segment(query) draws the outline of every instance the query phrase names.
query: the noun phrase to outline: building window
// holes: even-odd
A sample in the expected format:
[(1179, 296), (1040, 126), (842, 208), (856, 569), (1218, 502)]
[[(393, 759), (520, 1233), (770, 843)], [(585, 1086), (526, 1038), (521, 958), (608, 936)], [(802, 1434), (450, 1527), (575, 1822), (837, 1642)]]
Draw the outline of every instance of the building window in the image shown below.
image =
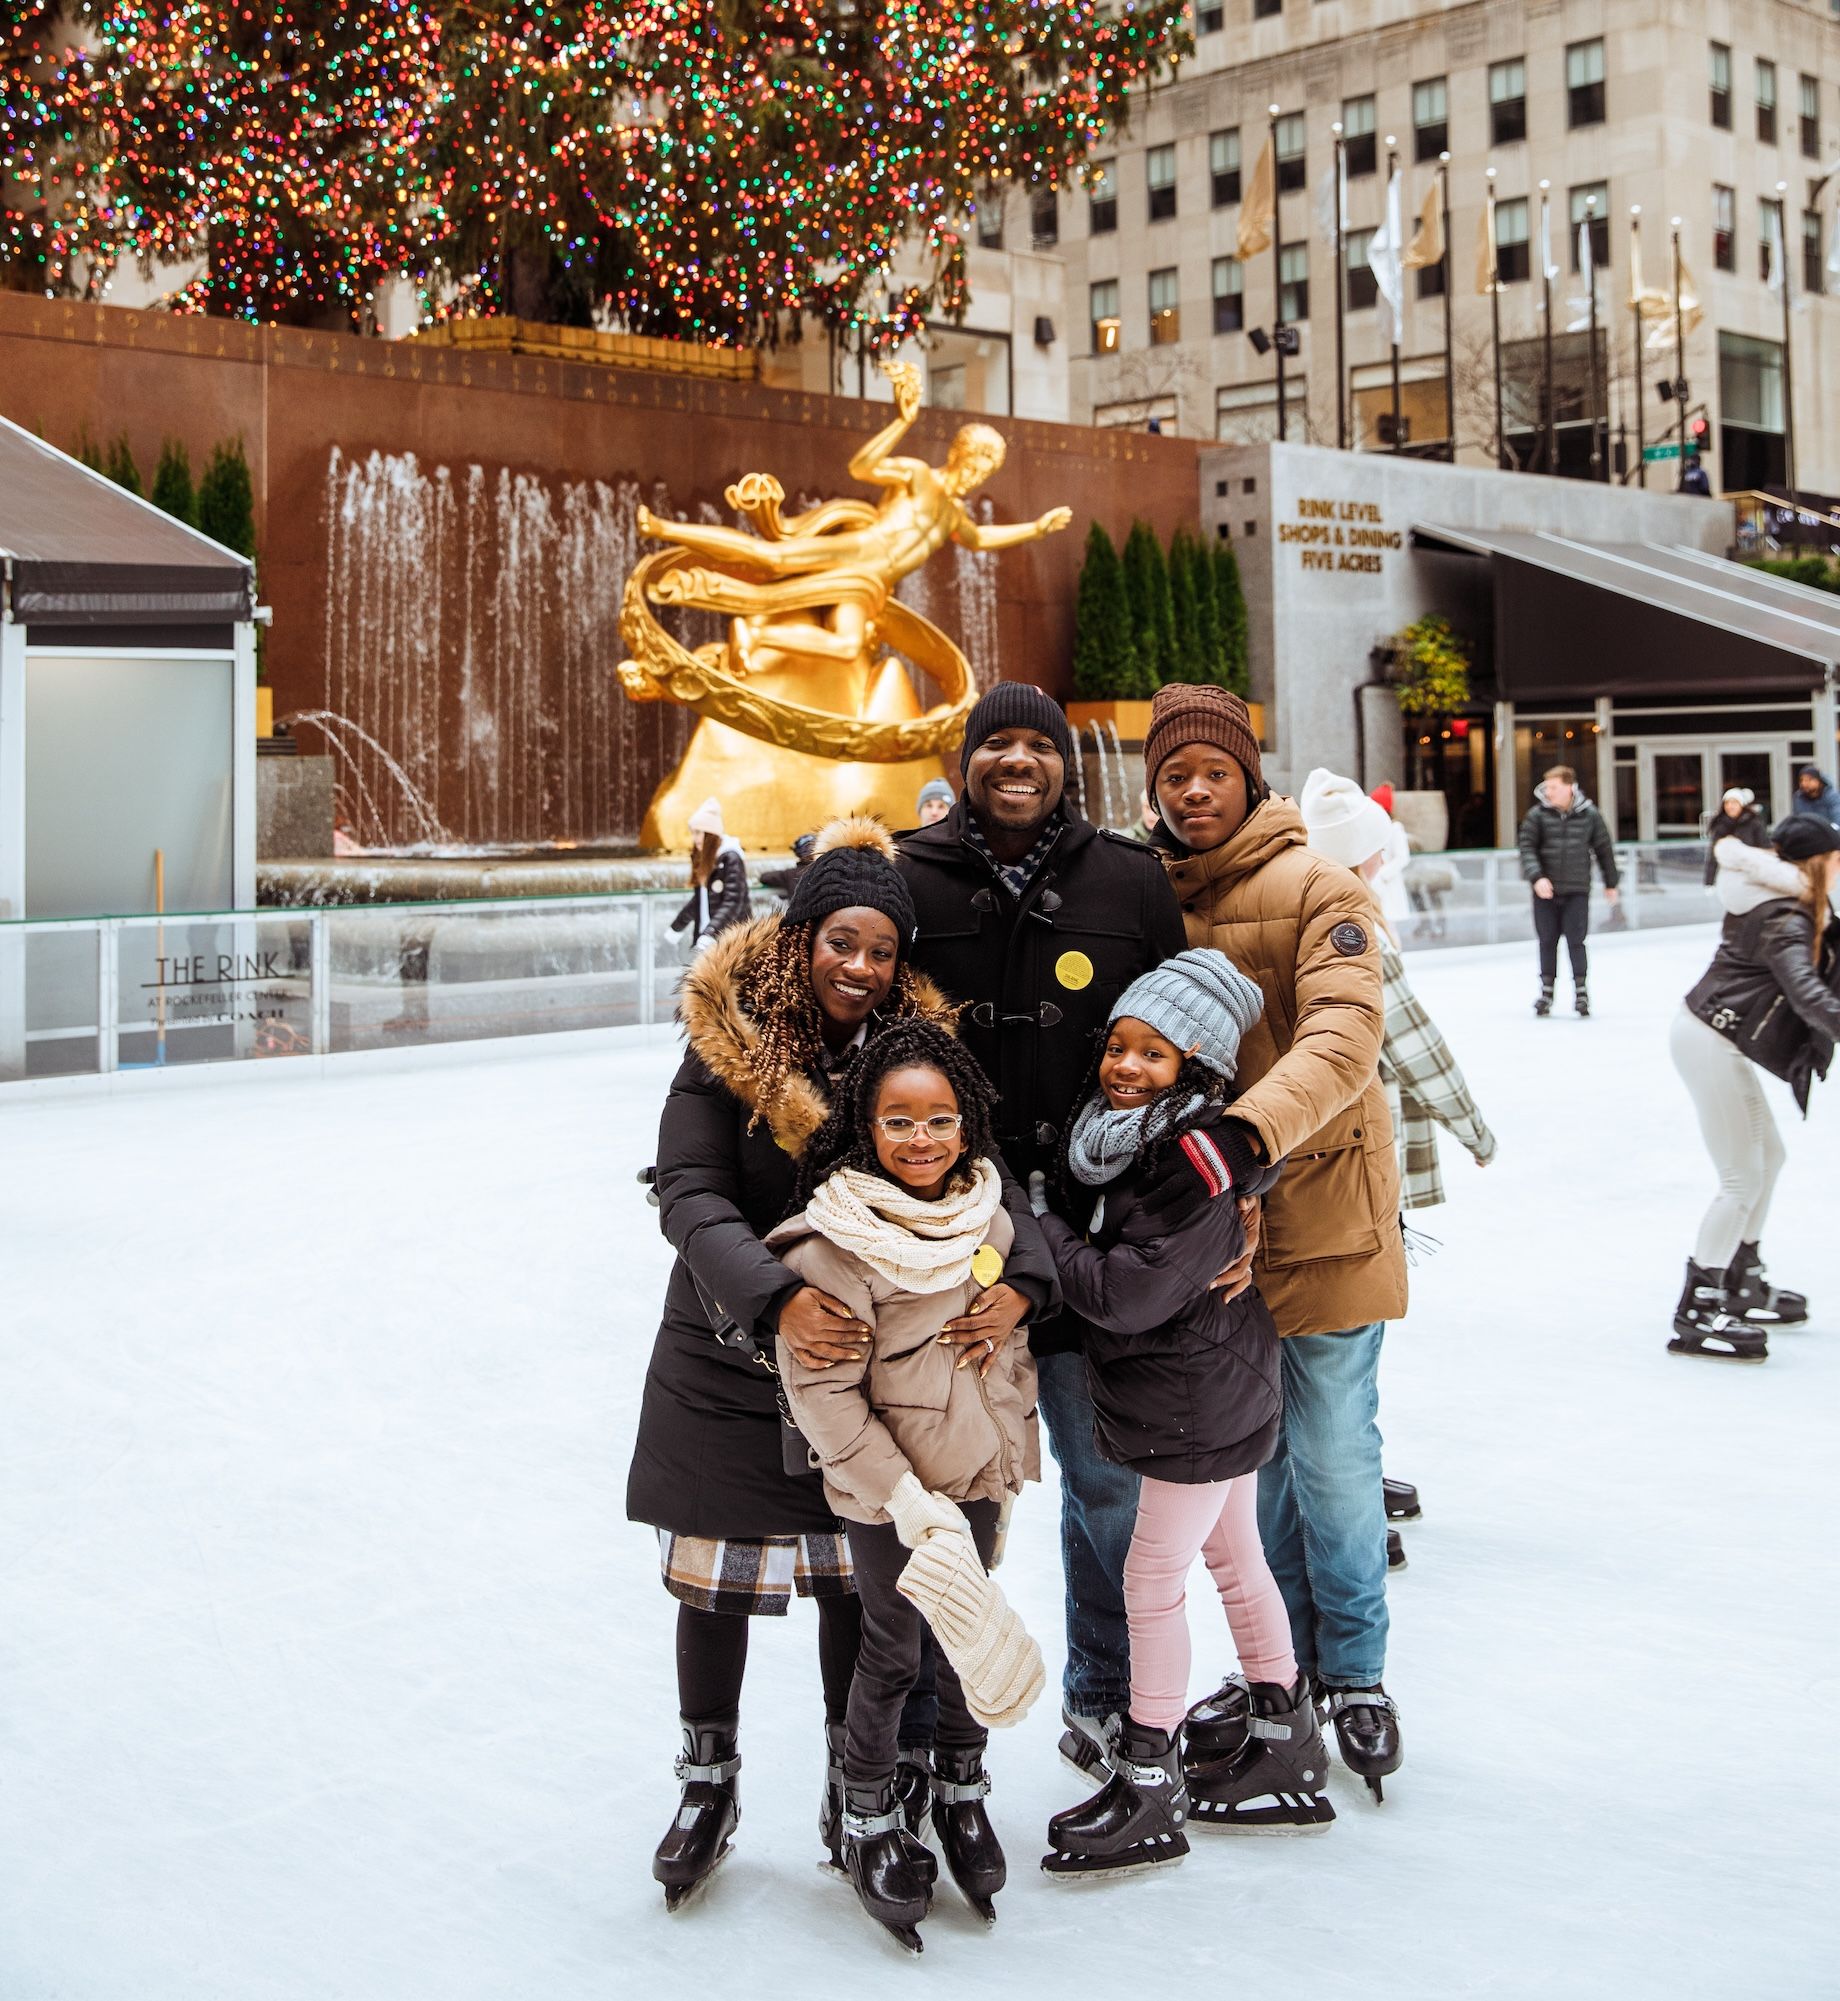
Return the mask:
[(1815, 210), (1804, 210), (1802, 218), (1802, 288), (1805, 295), (1818, 296), (1825, 290), (1822, 252), (1823, 234), (1822, 216)]
[(1755, 92), (1756, 136), (1760, 143), (1775, 144), (1777, 136), (1777, 92), (1775, 63), (1759, 57), (1755, 63)]
[(1052, 190), (1037, 191), (1032, 197), (1030, 211), (1032, 248), (1038, 251), (1054, 247), (1058, 244), (1058, 198)]
[(1346, 274), (1346, 298), (1348, 311), (1371, 309), (1375, 304), (1378, 296), (1377, 280), (1368, 260), (1374, 228), (1349, 231), (1344, 238)]
[(1727, 490), (1753, 489), (1782, 481), (1784, 470), (1784, 410), (1783, 355), (1780, 343), (1721, 330), (1719, 334), (1719, 378), (1721, 479)]
[(1089, 232), (1093, 235), (1115, 232), (1117, 224), (1117, 185), (1115, 160), (1106, 160), (1095, 163), (1089, 196)]
[(1282, 116), (1276, 122), (1276, 179), (1279, 193), (1304, 189), (1306, 174), (1305, 158), (1306, 138), (1305, 115), (1301, 112)]
[(1374, 97), (1370, 95), (1344, 101), (1342, 108), (1345, 171), (1348, 178), (1374, 174), (1377, 168), (1376, 115)]
[[(1216, 439), (1224, 443), (1245, 444), (1271, 441), (1278, 435), (1276, 381), (1269, 380), (1219, 388), (1216, 392)], [(1300, 441), (1307, 435), (1307, 386), (1295, 372), (1287, 372), (1285, 402), (1290, 439)], [(1244, 518), (1239, 534), (1248, 539), (1257, 535), (1256, 517)]]
[(1148, 217), (1151, 222), (1173, 218), (1177, 212), (1176, 169), (1176, 153), (1173, 144), (1150, 148), (1145, 156), (1148, 191)]
[(1178, 273), (1174, 267), (1169, 267), (1150, 272), (1148, 283), (1151, 346), (1171, 345), (1180, 340)]
[(1096, 355), (1117, 352), (1121, 343), (1121, 323), (1119, 315), (1119, 294), (1117, 281), (1110, 280), (1092, 284), (1090, 288), (1090, 315), (1092, 335), (1092, 352)]
[(1714, 127), (1727, 130), (1731, 128), (1731, 51), (1728, 45), (1713, 41), (1709, 45), (1710, 67), (1710, 118)]
[(1446, 248), (1446, 254), (1434, 264), (1417, 268), (1415, 273), (1416, 283), (1416, 296), (1421, 299), (1441, 297), (1445, 292), (1448, 252)]
[(1581, 270), (1578, 252), (1579, 227), (1589, 221), (1591, 256), (1594, 269), (1603, 273), (1609, 262), (1609, 207), (1607, 183), (1600, 182), (1572, 187), (1569, 194), (1570, 240), (1570, 268), (1575, 274)]
[(1801, 152), (1807, 159), (1818, 160), (1821, 156), (1821, 136), (1819, 106), (1819, 79), (1803, 73), (1799, 81), (1799, 131)]
[(1758, 263), (1760, 280), (1768, 286), (1774, 273), (1780, 282), (1784, 274), (1776, 271), (1776, 259), (1786, 255), (1785, 211), (1782, 204), (1773, 199), (1763, 198), (1758, 202)]
[(1497, 273), (1500, 284), (1527, 282), (1530, 274), (1529, 227), (1529, 205), (1526, 197), (1497, 201), (1495, 210), (1496, 224)]
[(1170, 436), (1179, 435), (1179, 416), (1176, 398), (1169, 394), (1094, 406), (1093, 425), (1101, 429), (1129, 429)]
[(1239, 129), (1235, 128), (1210, 134), (1209, 149), (1212, 205), (1217, 208), (1237, 203), (1241, 197), (1240, 142)]
[(1568, 45), (1566, 52), (1566, 74), (1568, 98), (1568, 127), (1575, 128), (1605, 122), (1605, 75), (1604, 44), (1600, 39)]
[(1279, 319), (1285, 323), (1300, 323), (1309, 318), (1309, 246), (1307, 242), (1279, 246)]
[(1715, 184), (1713, 190), (1713, 242), (1715, 267), (1720, 271), (1736, 272), (1735, 190), (1730, 187)]
[(993, 192), (977, 203), (976, 226), (977, 241), (981, 247), (1001, 250), (1004, 243), (1003, 203), (1001, 195)]
[(1448, 147), (1447, 85), (1445, 77), (1438, 77), (1413, 85), (1414, 156), (1416, 163), (1435, 161)]
[(1489, 70), (1489, 89), (1491, 124), (1491, 145), (1498, 146), (1524, 141), (1526, 134), (1526, 88), (1524, 59), (1515, 59), (1492, 64)]
[(1196, 8), (1196, 32), (1203, 35), (1221, 31), (1224, 21), (1224, 6), (1221, 0), (1203, 0)]
[(1218, 335), (1238, 332), (1244, 329), (1243, 268), (1235, 256), (1214, 259), (1212, 267), (1213, 331)]
[(1254, 0), (1253, 14), (1255, 19), (1273, 17), (1282, 13), (1282, 0)]

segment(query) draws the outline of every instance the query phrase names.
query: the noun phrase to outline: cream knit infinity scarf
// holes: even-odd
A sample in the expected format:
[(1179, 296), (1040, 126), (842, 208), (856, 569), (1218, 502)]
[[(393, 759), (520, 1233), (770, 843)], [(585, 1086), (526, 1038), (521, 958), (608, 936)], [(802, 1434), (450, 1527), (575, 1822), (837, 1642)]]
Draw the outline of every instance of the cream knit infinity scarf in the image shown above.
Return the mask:
[(973, 1255), (984, 1241), (991, 1220), (1002, 1199), (1001, 1179), (989, 1160), (974, 1161), (971, 1188), (949, 1191), (937, 1201), (924, 1201), (885, 1177), (850, 1168), (839, 1169), (814, 1191), (804, 1214), (811, 1227), (904, 1291), (919, 1294), (941, 1293), (962, 1284), (970, 1274)]

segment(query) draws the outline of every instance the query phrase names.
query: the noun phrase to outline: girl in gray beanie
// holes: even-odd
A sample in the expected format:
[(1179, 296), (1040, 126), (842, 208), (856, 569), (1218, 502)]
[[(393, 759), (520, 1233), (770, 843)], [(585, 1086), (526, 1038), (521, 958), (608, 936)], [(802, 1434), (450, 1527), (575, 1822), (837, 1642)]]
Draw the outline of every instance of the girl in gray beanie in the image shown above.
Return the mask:
[[(1177, 1860), (1188, 1851), (1187, 1823), (1247, 1829), (1322, 1824), (1335, 1818), (1324, 1791), (1327, 1758), (1280, 1594), (1264, 1557), (1256, 1520), (1256, 1471), (1274, 1452), (1281, 1405), (1278, 1344), (1270, 1313), (1256, 1290), (1223, 1303), (1210, 1284), (1245, 1248), (1237, 1199), (1211, 1199), (1189, 1220), (1174, 1225), (1146, 1199), (1146, 1184), (1161, 1156), (1179, 1153), (1215, 1198), (1262, 1194), (1277, 1174), (1266, 1168), (1252, 1186), (1238, 1186), (1215, 1132), (1233, 1096), (1241, 1040), (1262, 1015), (1261, 990), (1216, 949), (1180, 952), (1134, 982), (1114, 1003), (1089, 1096), (1069, 1125), (1063, 1155), (1068, 1215), (1092, 1208), (1084, 1234), (1037, 1202), (1067, 1304), (1090, 1323), (1084, 1351), (1097, 1451), (1142, 1476), (1136, 1526), (1124, 1570), (1131, 1681), (1129, 1713), (1119, 1721), (1109, 1782), (1094, 1798), (1050, 1822), (1049, 1876), (1083, 1878)], [(1191, 1657), (1183, 1581), (1200, 1553), (1217, 1585), (1245, 1675), (1182, 1737)]]

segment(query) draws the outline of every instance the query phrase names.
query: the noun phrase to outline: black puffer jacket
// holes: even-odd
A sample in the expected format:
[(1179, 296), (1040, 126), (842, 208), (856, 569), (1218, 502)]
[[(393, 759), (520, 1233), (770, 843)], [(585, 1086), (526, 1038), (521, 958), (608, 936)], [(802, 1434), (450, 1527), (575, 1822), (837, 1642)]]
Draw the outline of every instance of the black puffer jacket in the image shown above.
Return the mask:
[(670, 928), (674, 933), (692, 925), (694, 938), (719, 936), (751, 919), (751, 901), (744, 856), (738, 847), (726, 846), (719, 852), (706, 885), (700, 890), (693, 886), (685, 903), (679, 909)]
[[(738, 975), (778, 929), (773, 915), (723, 936), (686, 975), (679, 1007), (689, 1045), (661, 1117), (655, 1176), (662, 1228), (677, 1252), (647, 1372), (627, 1493), (628, 1518), (693, 1537), (748, 1539), (833, 1530), (837, 1525), (816, 1472), (789, 1473), (775, 1380), (755, 1354), (772, 1355), (776, 1308), (803, 1281), (761, 1241), (791, 1210), (797, 1158), (829, 1110), (822, 1077), (793, 1075), (750, 1131), (756, 1099), (742, 1059), (755, 1031), (737, 996)], [(1059, 1300), (1051, 1261), (1022, 1188), (1006, 1176), (1006, 1203), (1017, 1231), (1003, 1277), (1044, 1305)], [(949, 1027), (952, 1010), (936, 987), (922, 981), (919, 1012)]]
[[(1079, 1188), (1076, 1202), (1105, 1201), (1100, 1226), (1087, 1237), (1052, 1213), (1042, 1219), (1067, 1304), (1088, 1322), (1084, 1352), (1097, 1449), (1106, 1459), (1143, 1475), (1183, 1485), (1222, 1481), (1255, 1471), (1275, 1450), (1281, 1407), (1279, 1343), (1271, 1314), (1255, 1288), (1222, 1305), (1209, 1282), (1244, 1249), (1244, 1232), (1235, 1200), (1212, 1200), (1185, 1225), (1161, 1235), (1138, 1197), (1143, 1173), (1133, 1168), (1099, 1191)], [(1263, 1193), (1278, 1176), (1266, 1169), (1256, 1185), (1234, 1193)], [(1221, 1121), (1211, 1112), (1196, 1130), (1203, 1136)]]
[(1545, 802), (1544, 785), (1536, 789), (1534, 804), (1523, 820), (1519, 834), (1521, 873), (1530, 884), (1543, 877), (1551, 881), (1556, 896), (1590, 892), (1591, 868), (1594, 857), (1607, 888), (1617, 888), (1619, 876), (1611, 834), (1598, 808), (1578, 789), (1570, 807), (1563, 812)]
[[(989, 862), (963, 839), (968, 804), (962, 798), (943, 820), (897, 838), (899, 862), (914, 897), (919, 924), (912, 960), (964, 1007), (958, 1033), (1000, 1093), (997, 1127), (1005, 1159), (1019, 1177), (1052, 1166), (1058, 1137), (1086, 1077), (1113, 1002), (1132, 980), (1188, 944), (1180, 908), (1155, 853), (1132, 839), (1097, 829), (1063, 809), (1062, 831), (1020, 902), (1003, 886)], [(1034, 1329), (1030, 1342), (1037, 1354), (1078, 1347), (1082, 1328), (1066, 1311)]]
[(1710, 967), (1685, 999), (1688, 1009), (1766, 1071), (1789, 1082), (1804, 1115), (1814, 1079), (1826, 1077), (1840, 1033), (1840, 921), (1830, 920), (1824, 929), (1819, 962), (1814, 954), (1814, 924), (1800, 871), (1771, 852), (1755, 850), (1732, 838), (1717, 843), (1720, 894), (1727, 907), (1720, 944)]
[(1709, 832), (1709, 845), (1703, 881), (1709, 886), (1715, 883), (1720, 866), (1717, 851), (1720, 841), (1728, 838), (1737, 840), (1746, 846), (1762, 849), (1771, 846), (1768, 825), (1754, 807), (1744, 807), (1737, 816), (1727, 816), (1722, 809), (1715, 814)]

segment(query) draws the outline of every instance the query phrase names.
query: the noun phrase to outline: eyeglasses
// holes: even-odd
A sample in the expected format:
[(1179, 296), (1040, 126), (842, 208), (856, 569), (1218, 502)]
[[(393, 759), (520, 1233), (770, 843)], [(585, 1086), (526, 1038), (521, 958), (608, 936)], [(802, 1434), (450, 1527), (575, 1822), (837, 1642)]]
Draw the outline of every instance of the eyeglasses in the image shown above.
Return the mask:
[(962, 1114), (937, 1114), (921, 1122), (902, 1115), (875, 1119), (874, 1123), (889, 1139), (897, 1144), (910, 1140), (922, 1126), (928, 1137), (941, 1141), (948, 1140), (957, 1134), (962, 1125)]

